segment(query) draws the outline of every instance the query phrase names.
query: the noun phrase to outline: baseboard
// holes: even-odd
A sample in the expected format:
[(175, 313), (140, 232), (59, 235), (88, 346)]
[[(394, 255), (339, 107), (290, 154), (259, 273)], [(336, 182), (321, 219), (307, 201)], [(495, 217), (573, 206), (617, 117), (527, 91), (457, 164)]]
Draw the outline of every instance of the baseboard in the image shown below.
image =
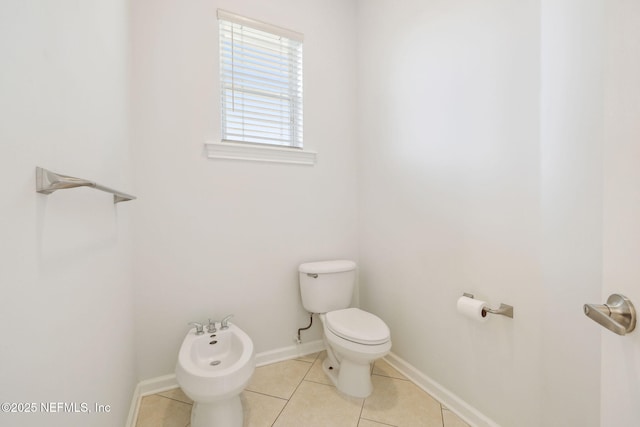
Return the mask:
[(135, 388), (132, 396), (129, 413), (126, 422), (125, 427), (135, 427), (136, 422), (139, 409), (140, 401), (140, 394), (139, 390), (140, 384), (138, 384)]
[[(135, 427), (141, 398), (145, 396), (158, 393), (179, 387), (174, 373), (141, 381), (135, 388), (132, 398), (129, 414), (127, 420), (126, 427)], [(311, 354), (324, 350), (324, 344), (322, 340), (318, 340), (255, 354), (256, 366), (262, 366)]]
[(298, 344), (269, 351), (256, 354), (256, 366), (262, 366), (282, 361), (296, 358), (315, 353), (324, 350), (324, 344), (322, 340), (310, 341), (312, 342)]
[(490, 419), (449, 390), (424, 374), (410, 364), (393, 353), (391, 353), (384, 358), (388, 363), (404, 375), (415, 384), (444, 405), (449, 410), (457, 415), (468, 424), (473, 427), (501, 427), (497, 423)]
[(136, 385), (133, 395), (126, 427), (135, 427), (141, 398), (150, 395), (173, 389), (178, 387), (178, 385), (175, 374), (166, 375), (142, 381)]

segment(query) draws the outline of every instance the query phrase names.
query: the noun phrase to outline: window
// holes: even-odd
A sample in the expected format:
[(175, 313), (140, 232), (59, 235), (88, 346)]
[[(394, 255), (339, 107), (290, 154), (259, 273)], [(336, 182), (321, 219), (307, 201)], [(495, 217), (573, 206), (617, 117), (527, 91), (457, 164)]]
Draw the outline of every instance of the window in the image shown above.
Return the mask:
[(302, 34), (218, 10), (218, 16), (220, 32), (220, 61), (222, 141), (241, 142), (299, 148), (303, 146), (302, 77)]

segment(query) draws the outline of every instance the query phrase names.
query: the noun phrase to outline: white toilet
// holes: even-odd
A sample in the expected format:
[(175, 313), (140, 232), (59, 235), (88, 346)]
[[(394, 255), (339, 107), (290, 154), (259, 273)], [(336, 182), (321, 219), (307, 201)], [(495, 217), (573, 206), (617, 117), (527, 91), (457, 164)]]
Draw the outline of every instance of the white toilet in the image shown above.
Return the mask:
[(299, 279), (303, 306), (309, 312), (319, 314), (323, 327), (323, 336), (328, 355), (323, 364), (323, 370), (341, 392), (352, 397), (364, 398), (370, 395), (373, 389), (371, 381), (371, 363), (389, 353), (391, 346), (390, 332), (388, 326), (377, 316), (357, 308), (349, 308), (355, 284), (356, 272), (356, 263), (348, 260), (329, 261), (305, 263), (299, 266)]

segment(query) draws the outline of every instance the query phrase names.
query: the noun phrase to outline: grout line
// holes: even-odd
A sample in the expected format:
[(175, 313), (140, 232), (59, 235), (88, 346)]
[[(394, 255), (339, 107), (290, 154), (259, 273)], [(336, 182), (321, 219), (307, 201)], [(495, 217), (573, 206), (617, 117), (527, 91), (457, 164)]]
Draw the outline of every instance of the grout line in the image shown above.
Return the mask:
[[(307, 376), (315, 362), (315, 359), (314, 362), (309, 364), (309, 367), (302, 377), (300, 381), (296, 386), (294, 390), (291, 394), (286, 400), (286, 402), (282, 409), (274, 421), (272, 425), (273, 427), (277, 421), (284, 411), (289, 403), (291, 398), (293, 397), (298, 390), (301, 384), (305, 381), (305, 377)], [(309, 363), (308, 362), (305, 361), (305, 363)]]
[[(361, 405), (360, 412), (358, 418), (358, 427), (360, 424), (360, 420), (363, 420), (362, 415), (364, 408), (365, 403), (367, 399), (368, 398), (364, 398)], [(373, 371), (375, 366), (375, 362), (373, 363), (371, 363), (370, 370), (370, 376), (374, 375), (373, 374)]]
[(282, 414), (288, 403), (288, 400), (287, 402), (280, 411), (276, 417), (271, 425), (271, 427), (273, 427), (279, 418)]
[(280, 411), (276, 417), (271, 425), (273, 427), (280, 417), (289, 403), (290, 401), (290, 399), (295, 393), (296, 392), (299, 385), (298, 385), (294, 391), (288, 399), (283, 399), (287, 403), (285, 403)]
[(166, 396), (159, 394), (164, 392), (160, 392), (153, 395), (157, 396), (162, 397), (167, 399), (182, 403), (193, 406), (193, 402), (186, 402), (182, 400)]
[[(337, 392), (337, 388), (332, 384), (328, 384), (314, 381), (303, 379), (304, 380), (300, 383), (302, 384), (302, 382), (307, 382), (313, 384), (321, 385), (322, 386), (329, 387), (336, 390)], [(298, 390), (297, 388), (295, 392), (294, 390), (294, 395)], [(293, 395), (292, 396), (293, 398)]]
[[(296, 358), (292, 359), (295, 360), (299, 361), (313, 364), (318, 358), (321, 352), (317, 352), (316, 354), (315, 352), (315, 356), (312, 361), (306, 360), (301, 359), (303, 358)], [(307, 356), (302, 356), (304, 357), (308, 357), (311, 355), (305, 355)]]
[(193, 402), (189, 403), (181, 400), (168, 397), (164, 396), (161, 396), (171, 400), (188, 405), (193, 406)]
[[(313, 364), (312, 362), (309, 366), (309, 367), (302, 377), (300, 382), (297, 385), (290, 397), (291, 398), (295, 393), (298, 389), (300, 385), (305, 379), (311, 370), (312, 366), (313, 368)], [(315, 364), (315, 361), (314, 362)]]
[(363, 398), (365, 399), (362, 399), (362, 406), (361, 404), (360, 412), (358, 418), (358, 427), (360, 423), (361, 418), (362, 420), (362, 415), (365, 403), (367, 398)]
[(155, 396), (163, 398), (177, 402), (182, 403), (186, 405), (193, 406), (193, 403), (185, 402), (181, 400), (162, 395), (158, 393), (154, 394), (149, 396)]
[[(141, 396), (140, 399), (141, 400), (145, 397), (151, 396), (155, 396), (161, 398), (184, 404), (189, 406), (193, 406), (193, 404), (189, 403), (176, 399), (170, 397), (164, 396), (160, 394), (161, 392), (145, 396)], [(135, 420), (134, 427), (137, 427), (139, 419), (139, 412), (138, 415)], [(189, 427), (190, 425), (190, 420), (185, 426), (185, 427)]]
[(261, 395), (268, 397), (286, 401), (289, 399), (281, 397), (272, 395), (266, 393), (250, 390), (246, 389), (242, 391)]
[(359, 420), (361, 419), (364, 420), (369, 421), (382, 425), (392, 427), (397, 427), (397, 425), (384, 423), (379, 421), (377, 421), (373, 419), (366, 418), (360, 417)]
[[(315, 381), (304, 379), (303, 382), (306, 382), (323, 386), (329, 387), (337, 390), (337, 389), (333, 384), (329, 384)], [(295, 392), (294, 393), (295, 395)]]
[(372, 374), (372, 376), (378, 376), (384, 378), (393, 379), (391, 380), (403, 381), (412, 384), (420, 389), (422, 393), (424, 393), (434, 400), (441, 406), (441, 411), (442, 409), (442, 402), (424, 389), (419, 386), (418, 385), (418, 384), (410, 379), (406, 378), (399, 378), (385, 375), (377, 374)]
[[(292, 359), (292, 361), (303, 363), (307, 363), (307, 364), (311, 365), (315, 362), (312, 361), (304, 360), (295, 359)], [(265, 366), (270, 366), (268, 365), (262, 365)], [(281, 362), (277, 362), (275, 363), (279, 363)]]
[(380, 374), (376, 373), (372, 373), (372, 376), (377, 376), (385, 378), (389, 378), (397, 380), (405, 381), (413, 383), (412, 381), (407, 378), (400, 378), (388, 375)]
[[(288, 398), (283, 398), (278, 396), (274, 396), (266, 393), (260, 392), (255, 391), (248, 388), (245, 388), (246, 391), (250, 391), (256, 393), (262, 394), (266, 396), (270, 396), (289, 401), (288, 400), (293, 396), (297, 390), (300, 384), (304, 379), (309, 372), (313, 365), (314, 364), (306, 361), (302, 361), (295, 359), (289, 359), (292, 361), (307, 363), (309, 366), (299, 382), (294, 389), (294, 390)], [(273, 364), (281, 363), (282, 362), (277, 362)], [(267, 366), (269, 365), (264, 365)]]

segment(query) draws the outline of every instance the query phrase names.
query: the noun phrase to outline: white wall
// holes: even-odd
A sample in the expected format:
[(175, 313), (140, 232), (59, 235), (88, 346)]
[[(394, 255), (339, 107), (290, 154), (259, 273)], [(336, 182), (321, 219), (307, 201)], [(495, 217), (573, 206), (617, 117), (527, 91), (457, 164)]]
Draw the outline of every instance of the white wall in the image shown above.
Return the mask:
[[(358, 75), (360, 180), (359, 195), (361, 282), (361, 305), (382, 317), (391, 328), (395, 353), (501, 425), (540, 426), (540, 332), (539, 203), (540, 156), (539, 151), (539, 5), (537, 1), (444, 2), (440, 1), (397, 1), (359, 1), (359, 66)], [(485, 325), (472, 324), (456, 313), (456, 299), (467, 291), (497, 307), (501, 301), (515, 306), (515, 319), (493, 318)]]
[(132, 205), (122, 204), (115, 207), (109, 195), (90, 189), (65, 190), (47, 196), (35, 193), (35, 167), (39, 165), (61, 173), (93, 179), (106, 185), (132, 192), (127, 129), (127, 7), (125, 1), (8, 1), (0, 3), (0, 176), (2, 184), (0, 203), (0, 288), (2, 292), (0, 300), (0, 402), (68, 402), (111, 405), (110, 414), (44, 413), (32, 414), (0, 414), (0, 425), (15, 426), (121, 426), (126, 418), (135, 381), (134, 371), (129, 216)]
[[(313, 260), (357, 257), (356, 231), (355, 117), (355, 3), (336, 0), (319, 2), (232, 0), (203, 1), (151, 0), (132, 2), (133, 54), (133, 143), (136, 166), (136, 183), (140, 196), (136, 206), (135, 249), (136, 324), (139, 377), (143, 379), (173, 372), (178, 348), (188, 328), (185, 323), (236, 314), (234, 319), (253, 339), (258, 352), (292, 345), (297, 329), (309, 321), (299, 299), (297, 264)], [(318, 162), (314, 167), (232, 161), (207, 160), (202, 152), (205, 141), (219, 141), (218, 38), (217, 7), (304, 33), (304, 112), (305, 148), (318, 151)], [(302, 336), (306, 341), (321, 337), (316, 325)]]
[[(383, 0), (359, 2), (360, 37), (359, 50), (360, 233), (361, 295), (363, 306), (381, 315), (391, 325), (395, 353), (501, 425), (536, 426), (599, 425), (600, 333), (582, 314), (582, 303), (599, 299), (602, 276), (603, 136), (604, 129), (603, 60), (605, 10), (603, 1), (466, 2), (414, 1), (395, 4)], [(471, 325), (455, 313), (455, 299), (465, 291), (496, 305), (502, 301), (515, 306), (515, 320), (497, 318), (484, 325)]]

